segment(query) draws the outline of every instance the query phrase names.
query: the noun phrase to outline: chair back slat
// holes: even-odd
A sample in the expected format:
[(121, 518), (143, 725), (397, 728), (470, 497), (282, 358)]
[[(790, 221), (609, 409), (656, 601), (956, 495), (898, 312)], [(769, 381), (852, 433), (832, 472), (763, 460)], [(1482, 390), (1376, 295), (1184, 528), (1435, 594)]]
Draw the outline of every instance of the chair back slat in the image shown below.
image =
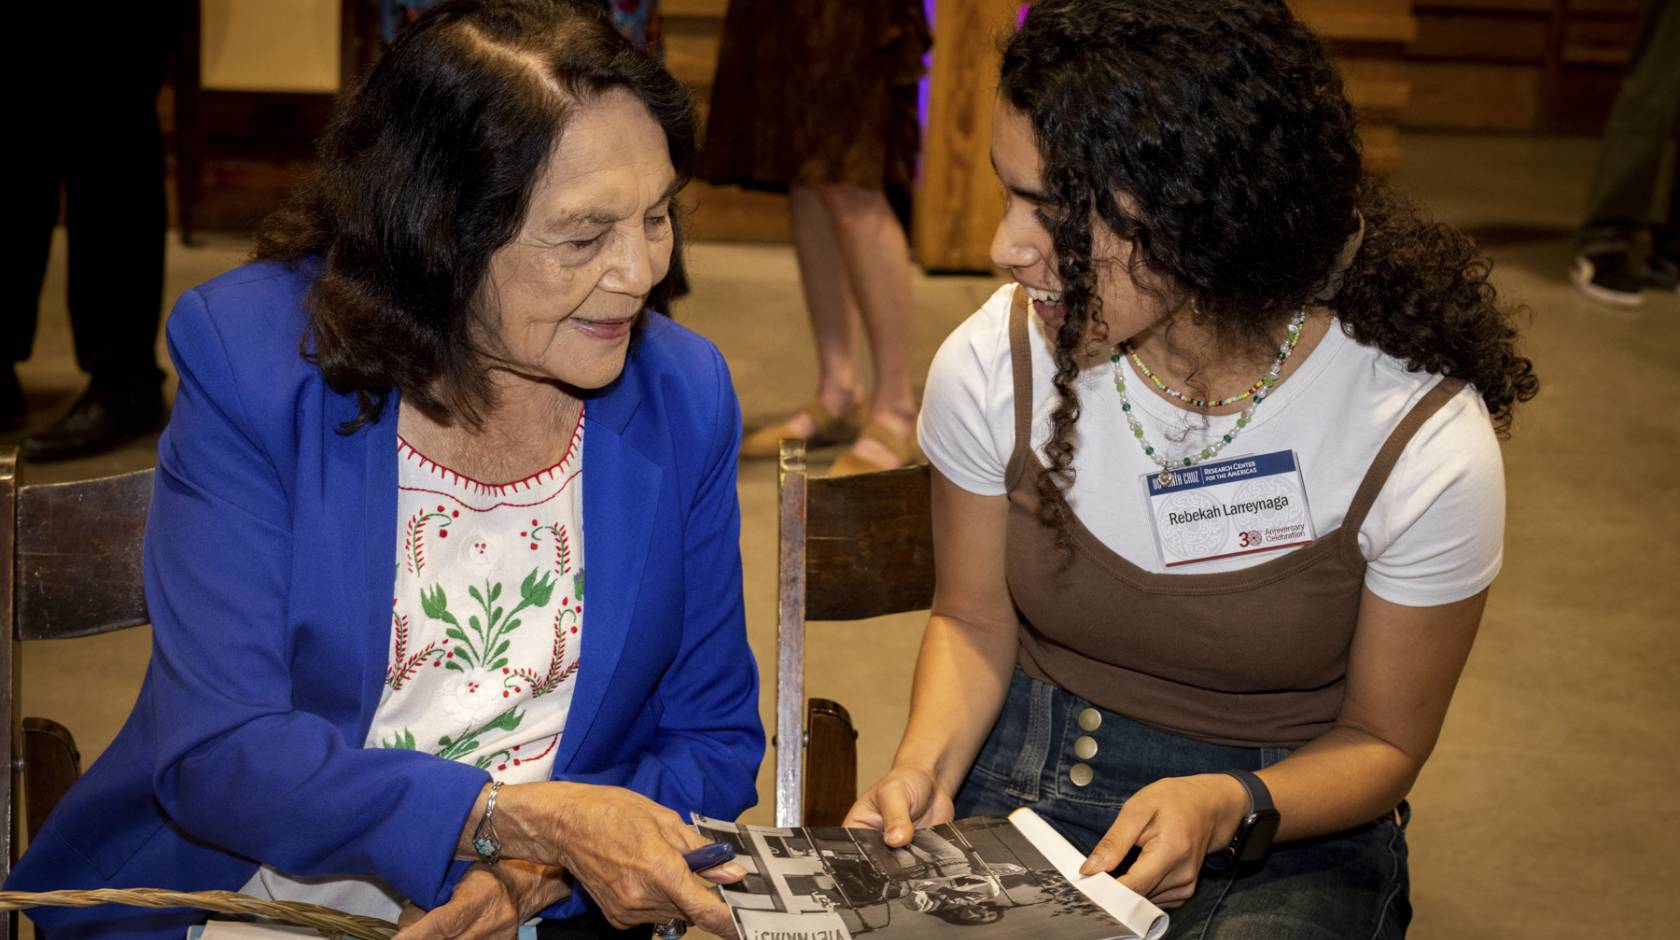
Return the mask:
[(16, 490), (15, 567), (15, 635), (20, 639), (52, 639), (92, 635), (148, 623), (143, 587), (141, 554), (155, 471), (148, 469), (119, 475), (69, 483), (27, 485)]
[(930, 483), (930, 473), (926, 464), (897, 470), (843, 477), (809, 479), (806, 510), (805, 615), (808, 620), (854, 620), (931, 607), (934, 583)]
[(26, 808), (23, 815), (30, 842), (35, 842), (46, 819), (81, 774), (81, 759), (79, 751), (69, 730), (53, 720), (36, 717), (25, 717), (21, 724), (22, 748), (25, 771), (24, 797)]
[(930, 476), (927, 466), (838, 478), (809, 477), (804, 441), (781, 441), (778, 483), (778, 616), (775, 754), (775, 825), (837, 824), (856, 797), (856, 745), (850, 717), (838, 703), (812, 698), (807, 716), (804, 680), (805, 625), (810, 620), (849, 621), (931, 607), (934, 584)]
[(804, 776), (804, 740), (801, 712), (804, 700), (804, 639), (805, 627), (806, 551), (805, 526), (808, 477), (804, 441), (785, 440), (780, 443), (778, 474), (778, 576), (776, 718), (773, 742), (775, 749), (775, 825), (787, 827), (800, 825)]

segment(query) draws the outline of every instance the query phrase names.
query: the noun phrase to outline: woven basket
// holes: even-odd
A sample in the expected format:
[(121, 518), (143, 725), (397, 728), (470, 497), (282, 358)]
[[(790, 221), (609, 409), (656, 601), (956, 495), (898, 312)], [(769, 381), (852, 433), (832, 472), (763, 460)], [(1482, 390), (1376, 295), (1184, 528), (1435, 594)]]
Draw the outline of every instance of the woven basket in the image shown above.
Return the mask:
[(67, 890), (40, 892), (0, 891), (0, 911), (21, 910), (37, 907), (89, 907), (104, 904), (114, 904), (145, 908), (170, 908), (189, 907), (217, 913), (258, 916), (291, 925), (312, 928), (329, 938), (350, 937), (360, 940), (389, 940), (397, 930), (396, 924), (374, 918), (349, 914), (322, 906), (297, 902), (268, 900), (228, 891), (184, 892), (146, 888), (133, 889)]

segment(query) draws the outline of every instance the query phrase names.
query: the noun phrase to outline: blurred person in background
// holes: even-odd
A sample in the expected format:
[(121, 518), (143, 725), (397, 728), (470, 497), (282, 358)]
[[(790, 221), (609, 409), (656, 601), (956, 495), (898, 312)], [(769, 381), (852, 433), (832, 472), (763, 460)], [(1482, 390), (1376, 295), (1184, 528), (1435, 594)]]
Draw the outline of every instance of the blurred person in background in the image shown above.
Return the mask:
[[(1603, 136), (1597, 167), (1591, 184), (1586, 217), (1578, 233), (1569, 278), (1580, 293), (1600, 303), (1625, 308), (1642, 306), (1645, 287), (1669, 293), (1680, 291), (1680, 156), (1675, 155), (1676, 129), (1680, 124), (1680, 3), (1673, 0), (1643, 0), (1631, 57)], [(1666, 200), (1658, 199), (1666, 187)]]
[[(697, 176), (710, 182), (786, 192), (802, 287), (819, 368), (813, 399), (745, 437), (742, 457), (774, 458), (782, 438), (800, 438), (814, 445), (851, 444), (829, 471), (838, 474), (897, 468), (919, 459), (913, 431), (917, 408), (910, 375), (911, 264), (907, 236), (887, 193), (908, 191), (913, 182), (920, 139), (917, 99), (923, 56), (932, 44), (922, 0), (731, 0)], [(860, 319), (869, 343), (872, 386), (867, 389), (854, 337)]]
[(21, 203), (22, 244), (8, 256), (5, 279), (17, 291), (0, 335), (7, 366), (0, 373), (0, 429), (19, 428), (26, 421), (26, 403), (15, 366), (32, 355), (45, 275), (62, 202), (67, 232), (67, 300), (77, 366), (90, 377), (87, 386), (64, 414), (23, 441), (23, 454), (30, 461), (53, 461), (101, 453), (159, 429), (166, 413), (155, 350), (164, 286), (166, 212), (163, 145), (156, 103), (177, 31), (177, 4), (115, 4), (101, 7), (89, 21), (86, 7), (29, 3), (16, 8), (24, 23), (12, 59), (22, 67), (13, 111), (15, 187)]

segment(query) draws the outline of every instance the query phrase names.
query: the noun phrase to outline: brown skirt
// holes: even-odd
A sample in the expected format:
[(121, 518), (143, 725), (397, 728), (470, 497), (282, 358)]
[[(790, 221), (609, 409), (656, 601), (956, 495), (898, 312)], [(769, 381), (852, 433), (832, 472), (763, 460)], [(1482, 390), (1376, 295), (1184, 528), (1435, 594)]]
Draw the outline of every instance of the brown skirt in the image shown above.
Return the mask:
[(923, 73), (922, 58), (932, 43), (921, 0), (730, 0), (697, 176), (712, 183), (781, 190), (792, 184), (844, 183), (877, 190), (908, 186), (914, 178), (920, 139), (916, 84)]

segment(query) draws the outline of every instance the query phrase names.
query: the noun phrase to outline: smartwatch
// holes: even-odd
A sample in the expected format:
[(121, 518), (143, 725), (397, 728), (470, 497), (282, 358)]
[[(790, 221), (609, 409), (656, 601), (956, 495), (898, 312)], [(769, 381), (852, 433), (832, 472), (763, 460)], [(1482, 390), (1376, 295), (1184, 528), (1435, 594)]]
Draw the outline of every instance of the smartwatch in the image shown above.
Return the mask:
[(1228, 770), (1224, 772), (1242, 784), (1249, 797), (1248, 812), (1238, 826), (1229, 845), (1207, 857), (1205, 865), (1218, 871), (1242, 864), (1257, 862), (1263, 859), (1278, 829), (1280, 816), (1274, 805), (1268, 789), (1257, 775), (1245, 770)]

